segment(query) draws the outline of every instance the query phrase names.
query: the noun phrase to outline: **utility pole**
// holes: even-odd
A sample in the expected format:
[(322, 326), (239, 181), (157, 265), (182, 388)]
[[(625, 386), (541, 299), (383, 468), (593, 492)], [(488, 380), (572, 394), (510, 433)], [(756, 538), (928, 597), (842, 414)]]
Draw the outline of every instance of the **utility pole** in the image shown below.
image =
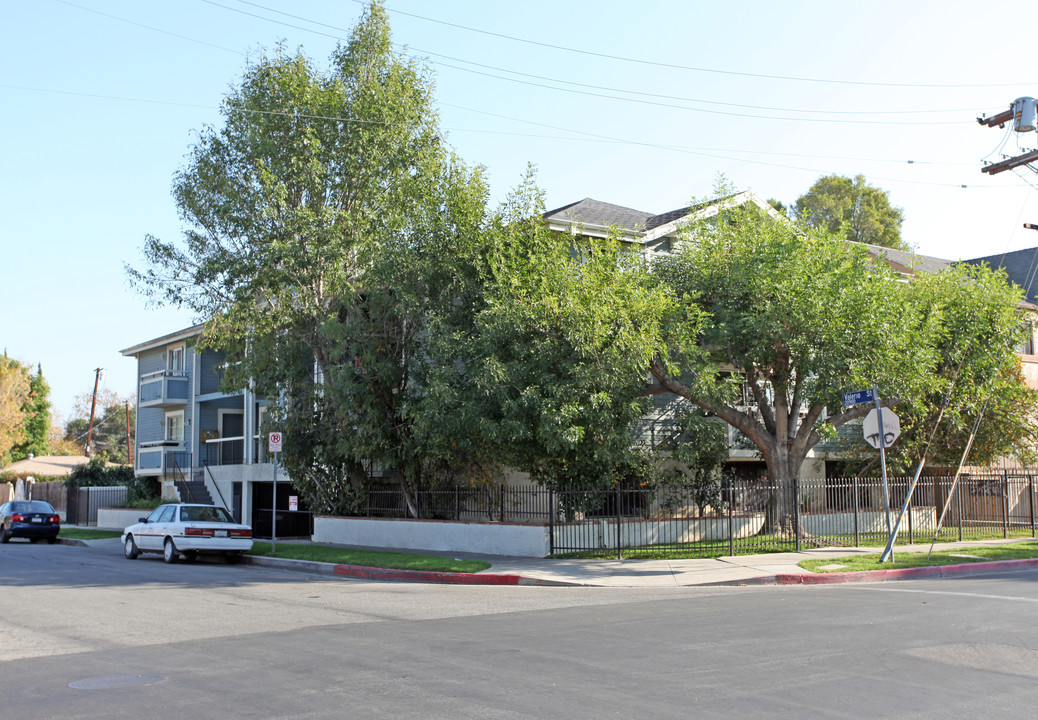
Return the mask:
[[(1018, 133), (1029, 132), (1035, 132), (1038, 125), (1038, 105), (1034, 97), (1020, 97), (1013, 101), (1008, 110), (991, 117), (980, 117), (976, 119), (978, 123), (985, 126), (1004, 128), (1006, 123), (1012, 121), (1014, 131)], [(987, 165), (982, 168), (982, 172), (993, 175), (1038, 161), (1038, 150), (1031, 150), (1020, 155)]]
[(129, 410), (128, 399), (125, 403), (126, 431), (127, 462), (129, 466), (133, 467), (133, 457), (131, 444), (129, 418)]
[(86, 450), (86, 455), (92, 458), (92, 432), (94, 421), (98, 388), (101, 377), (102, 379), (103, 368), (95, 368), (95, 381), (92, 400), (87, 439)]

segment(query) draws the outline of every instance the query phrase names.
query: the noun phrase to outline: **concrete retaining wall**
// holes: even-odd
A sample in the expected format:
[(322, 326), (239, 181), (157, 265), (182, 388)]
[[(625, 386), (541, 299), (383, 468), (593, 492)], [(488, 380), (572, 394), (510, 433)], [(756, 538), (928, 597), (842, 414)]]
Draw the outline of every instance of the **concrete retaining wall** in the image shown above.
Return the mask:
[[(801, 521), (805, 532), (814, 535), (854, 535), (854, 512), (844, 513), (806, 513), (801, 515)], [(860, 533), (886, 533), (886, 513), (881, 511), (861, 511), (858, 516), (858, 528)], [(934, 531), (936, 527), (936, 509), (932, 507), (920, 507), (911, 509), (912, 531)], [(891, 523), (895, 523), (899, 509), (891, 509)], [(900, 529), (907, 533), (909, 529), (907, 516)]]
[(317, 516), (314, 521), (313, 542), (433, 551), (477, 553), (481, 554), (543, 558), (549, 554), (549, 527), (541, 525), (504, 523), (462, 523), (434, 520), (406, 520), (329, 517)]
[(128, 526), (137, 523), (141, 517), (146, 517), (151, 514), (152, 510), (142, 509), (114, 508), (99, 508), (97, 512), (97, 527), (103, 529), (123, 529)]

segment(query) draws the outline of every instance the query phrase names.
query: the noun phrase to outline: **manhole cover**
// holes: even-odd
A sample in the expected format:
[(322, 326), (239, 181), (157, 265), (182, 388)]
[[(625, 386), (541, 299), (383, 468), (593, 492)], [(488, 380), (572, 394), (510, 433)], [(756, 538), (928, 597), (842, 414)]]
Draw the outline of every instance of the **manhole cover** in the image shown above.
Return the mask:
[(152, 674), (117, 674), (106, 676), (89, 678), (69, 683), (68, 687), (75, 689), (94, 690), (119, 688), (152, 684), (164, 681), (164, 676)]

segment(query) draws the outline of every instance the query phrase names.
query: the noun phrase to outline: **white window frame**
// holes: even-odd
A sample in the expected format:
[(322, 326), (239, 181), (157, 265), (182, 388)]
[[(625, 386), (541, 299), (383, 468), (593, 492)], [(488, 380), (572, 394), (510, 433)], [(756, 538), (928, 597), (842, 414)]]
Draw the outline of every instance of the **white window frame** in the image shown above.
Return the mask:
[[(185, 434), (185, 410), (177, 410), (175, 411), (167, 411), (164, 415), (164, 430), (163, 435), (165, 440), (169, 442), (174, 442), (183, 443)], [(175, 433), (171, 433), (171, 429), (175, 429), (177, 425), (175, 421), (179, 417), (179, 433), (180, 437), (174, 437)], [(170, 421), (174, 421), (172, 425)]]
[[(167, 349), (167, 370), (172, 373), (186, 373), (186, 344), (171, 346)], [(175, 361), (179, 354), (179, 363)]]
[(225, 439), (227, 437), (223, 430), (224, 418), (228, 415), (238, 415), (242, 416), (242, 434), (240, 437), (245, 438), (244, 428), (244, 409), (224, 408), (218, 408), (218, 427), (221, 439)]

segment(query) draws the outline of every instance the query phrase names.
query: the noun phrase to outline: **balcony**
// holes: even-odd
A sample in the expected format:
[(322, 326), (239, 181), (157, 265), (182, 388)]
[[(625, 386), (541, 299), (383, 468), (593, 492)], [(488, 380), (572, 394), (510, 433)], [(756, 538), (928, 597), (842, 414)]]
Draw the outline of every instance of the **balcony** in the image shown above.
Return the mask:
[(215, 439), (208, 439), (204, 441), (205, 463), (210, 466), (240, 465), (244, 464), (244, 450), (245, 440), (243, 436)]
[(143, 442), (139, 445), (137, 453), (137, 476), (160, 476), (175, 470), (182, 472), (190, 466), (190, 457), (188, 453), (184, 452), (182, 443), (175, 441), (153, 441), (149, 442)]
[(187, 406), (189, 394), (189, 381), (186, 373), (163, 370), (145, 375), (141, 377), (139, 396), (139, 407), (143, 408), (148, 407), (174, 408)]

